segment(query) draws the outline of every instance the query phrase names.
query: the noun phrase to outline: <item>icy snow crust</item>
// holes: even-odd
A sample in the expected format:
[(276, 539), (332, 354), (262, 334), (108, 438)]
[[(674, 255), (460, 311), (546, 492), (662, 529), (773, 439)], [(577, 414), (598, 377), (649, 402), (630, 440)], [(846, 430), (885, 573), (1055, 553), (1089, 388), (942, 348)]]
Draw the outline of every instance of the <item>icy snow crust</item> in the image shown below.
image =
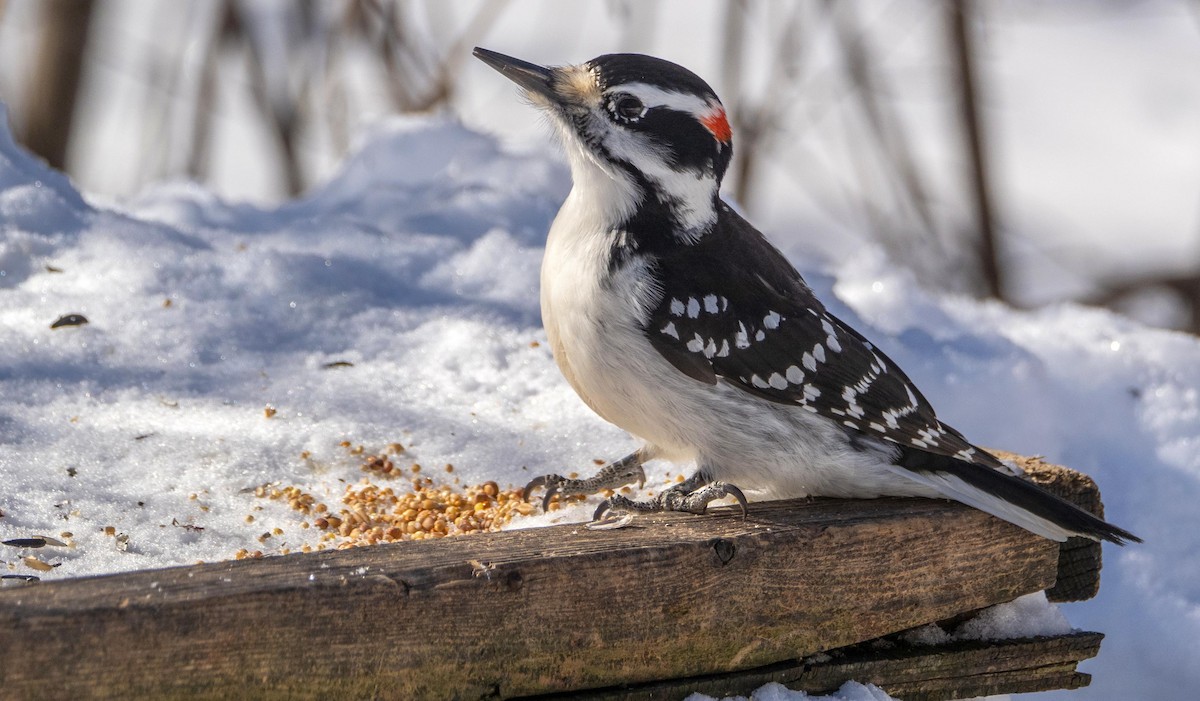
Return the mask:
[(996, 640), (1069, 634), (1074, 630), (1059, 607), (1049, 602), (1044, 592), (1036, 592), (1018, 598), (1012, 601), (987, 608), (952, 631), (948, 631), (933, 623), (908, 631), (901, 636), (906, 642), (916, 645), (935, 645), (964, 640)]
[[(591, 414), (561, 379), (545, 346), (537, 309), (537, 274), (545, 232), (569, 185), (569, 174), (555, 156), (506, 154), (493, 139), (446, 120), (406, 119), (379, 125), (334, 180), (305, 199), (270, 210), (226, 203), (190, 184), (166, 184), (118, 207), (88, 202), (66, 179), (28, 157), (0, 130), (0, 539), (73, 532), (74, 549), (46, 548), (36, 554), (60, 566), (48, 574), (29, 571), (16, 548), (0, 547), (0, 570), (48, 579), (228, 559), (240, 548), (275, 550), (317, 541), (282, 504), (254, 497), (253, 488), (267, 482), (299, 485), (332, 503), (362, 474), (339, 442), (375, 449), (400, 441), (414, 460), (436, 466), (453, 462), (460, 480), (518, 485), (545, 471), (590, 471), (592, 459), (619, 457), (636, 446), (630, 438)], [(1110, 519), (1147, 539), (1145, 545), (1108, 549), (1101, 596), (1069, 611), (1076, 626), (1108, 633), (1099, 660), (1084, 667), (1096, 676), (1087, 698), (1187, 698), (1200, 684), (1195, 652), (1200, 636), (1200, 343), (1188, 336), (1151, 330), (1102, 311), (1067, 305), (1023, 313), (995, 304), (928, 294), (873, 249), (849, 259), (817, 266), (800, 251), (789, 251), (831, 309), (884, 348), (917, 382), (945, 419), (982, 444), (1046, 457), (1092, 474), (1102, 487)], [(91, 324), (51, 330), (49, 324), (68, 312), (86, 315)], [(882, 698), (877, 690), (859, 686), (840, 691), (841, 698)], [(586, 520), (590, 505), (555, 514), (558, 519)], [(660, 489), (669, 472), (659, 465), (647, 486)], [(264, 546), (256, 538), (277, 526), (285, 532)], [(122, 552), (104, 526), (130, 536)], [(763, 687), (759, 698), (783, 698), (781, 690)], [(542, 516), (513, 523), (517, 527), (546, 523)]]

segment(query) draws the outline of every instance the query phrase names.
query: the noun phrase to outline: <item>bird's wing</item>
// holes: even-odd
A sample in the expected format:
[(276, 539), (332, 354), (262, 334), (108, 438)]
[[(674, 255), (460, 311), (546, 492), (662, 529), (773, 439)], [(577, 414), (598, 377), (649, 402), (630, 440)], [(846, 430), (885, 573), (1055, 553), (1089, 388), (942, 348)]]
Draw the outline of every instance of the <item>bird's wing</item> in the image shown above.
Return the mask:
[(993, 457), (970, 444), (959, 432), (941, 422), (926, 399), (893, 361), (850, 327), (828, 312), (785, 258), (739, 217), (744, 229), (667, 255), (658, 264), (664, 292), (644, 326), (651, 344), (678, 370), (710, 385), (723, 381), (766, 400), (797, 406), (837, 422), (852, 431), (918, 449), (992, 467), (1002, 466)]

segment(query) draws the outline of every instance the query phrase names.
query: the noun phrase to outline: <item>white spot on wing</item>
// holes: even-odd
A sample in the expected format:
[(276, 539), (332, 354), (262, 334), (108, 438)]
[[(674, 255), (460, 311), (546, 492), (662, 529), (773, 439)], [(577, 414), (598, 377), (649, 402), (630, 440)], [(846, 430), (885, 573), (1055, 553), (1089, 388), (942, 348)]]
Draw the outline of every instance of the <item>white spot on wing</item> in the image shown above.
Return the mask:
[(826, 340), (826, 344), (832, 352), (841, 352), (842, 349), (836, 335), (836, 330), (830, 319), (826, 317), (821, 320), (822, 327), (827, 336)]
[(684, 312), (684, 305), (681, 300), (672, 298), (670, 305), (670, 313), (674, 316), (682, 316)]
[(812, 353), (817, 362), (826, 362), (826, 357), (824, 347), (820, 343), (816, 343), (814, 347)]
[(793, 365), (786, 369), (786, 378), (790, 383), (800, 385), (804, 379), (804, 373), (797, 366)]
[(717, 313), (718, 309), (717, 297), (711, 294), (704, 297), (704, 308), (707, 313)]
[(768, 329), (774, 330), (778, 327), (782, 318), (779, 314), (771, 310), (764, 318), (763, 321), (764, 326)]
[(786, 389), (788, 384), (784, 377), (778, 373), (774, 373), (769, 377), (768, 382), (773, 388), (781, 390)]
[(735, 336), (735, 346), (739, 349), (749, 348), (750, 344), (746, 328), (740, 321), (739, 323), (739, 329)]
[(945, 431), (939, 426), (922, 428), (918, 432), (921, 440), (933, 446), (939, 445), (940, 439), (945, 436)]
[(679, 340), (679, 336), (677, 330), (673, 321), (670, 322), (664, 327), (660, 330), (663, 334), (667, 335)]
[(765, 388), (770, 387), (768, 383), (755, 374), (751, 378), (751, 384), (756, 387), (761, 388)]
[(689, 318), (697, 318), (699, 314), (700, 304), (695, 298), (689, 298), (687, 302), (687, 314)]
[(805, 352), (802, 357), (802, 365), (810, 371), (816, 371), (816, 362), (813, 356), (809, 353)]

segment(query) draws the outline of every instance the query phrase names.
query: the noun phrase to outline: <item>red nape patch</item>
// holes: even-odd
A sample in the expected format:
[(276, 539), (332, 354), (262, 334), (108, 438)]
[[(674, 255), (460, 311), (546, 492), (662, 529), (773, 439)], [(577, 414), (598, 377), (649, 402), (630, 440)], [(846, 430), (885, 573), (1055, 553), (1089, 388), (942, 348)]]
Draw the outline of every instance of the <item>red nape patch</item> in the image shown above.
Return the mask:
[(713, 135), (717, 139), (723, 143), (730, 143), (732, 135), (731, 128), (727, 120), (725, 110), (718, 105), (713, 111), (701, 117), (700, 121)]

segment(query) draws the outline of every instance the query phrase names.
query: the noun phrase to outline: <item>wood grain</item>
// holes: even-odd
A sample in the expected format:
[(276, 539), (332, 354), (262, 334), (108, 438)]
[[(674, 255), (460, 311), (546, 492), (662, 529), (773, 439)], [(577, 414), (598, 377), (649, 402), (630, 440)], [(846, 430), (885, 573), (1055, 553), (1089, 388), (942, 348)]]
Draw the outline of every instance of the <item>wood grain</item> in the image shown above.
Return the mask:
[(804, 659), (788, 661), (740, 672), (665, 681), (622, 688), (613, 688), (584, 693), (540, 696), (538, 701), (555, 701), (570, 698), (579, 701), (650, 701), (656, 699), (682, 699), (696, 692), (719, 698), (730, 696), (747, 696), (764, 684), (773, 682), (816, 695), (833, 693), (848, 681), (876, 684), (893, 696), (908, 701), (939, 701), (989, 695), (1078, 688), (1089, 685), (1091, 676), (1077, 671), (1076, 664), (1097, 655), (1104, 635), (1098, 633), (1078, 632), (1060, 636), (990, 641), (964, 641), (933, 645), (910, 645), (892, 636)]
[(451, 699), (498, 698), (580, 690), (750, 669), (849, 645), (1045, 589), (1055, 582), (1058, 545), (951, 501), (881, 499), (866, 501), (827, 500), (753, 503), (746, 520), (723, 508), (702, 517), (680, 514), (641, 518), (624, 530), (595, 532), (571, 525), (61, 581), (0, 592), (0, 669), (4, 692), (18, 698), (308, 698)]
[[(1047, 591), (1048, 600), (1056, 602), (1084, 601), (1095, 597), (1099, 590), (1102, 550), (1101, 542), (1075, 536), (1060, 545), (1059, 568), (1056, 585)], [(989, 450), (998, 457), (1012, 461), (1024, 471), (1026, 478), (1053, 494), (1067, 500), (1100, 517), (1105, 517), (1099, 488), (1092, 478), (1086, 474), (1047, 462), (1038, 457), (1031, 457), (995, 450)]]

